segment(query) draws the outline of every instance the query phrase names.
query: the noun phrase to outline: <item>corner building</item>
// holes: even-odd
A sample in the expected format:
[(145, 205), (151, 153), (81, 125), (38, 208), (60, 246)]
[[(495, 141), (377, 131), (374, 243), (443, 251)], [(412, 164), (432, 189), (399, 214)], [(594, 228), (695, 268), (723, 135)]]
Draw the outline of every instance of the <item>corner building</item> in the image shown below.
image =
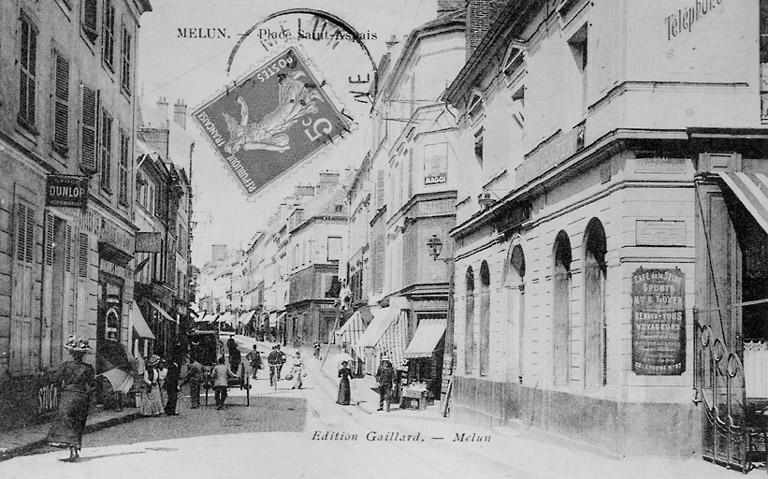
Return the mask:
[[(446, 100), (459, 110), (459, 145), (464, 175), (458, 194), (457, 226), (450, 232), (456, 242), (456, 299), (454, 339), (457, 348), (452, 411), (457, 420), (492, 425), (518, 420), (622, 454), (701, 454), (704, 458), (748, 468), (746, 453), (750, 440), (744, 432), (763, 405), (762, 379), (755, 372), (765, 359), (756, 352), (768, 337), (747, 302), (768, 298), (758, 280), (765, 265), (763, 212), (766, 132), (761, 114), (761, 64), (759, 13), (764, 2), (694, 1), (591, 1), (508, 1), (475, 47), (468, 43), (468, 61), (447, 90)], [(722, 428), (729, 420), (735, 427), (729, 432)], [(726, 365), (734, 376), (723, 375)]]

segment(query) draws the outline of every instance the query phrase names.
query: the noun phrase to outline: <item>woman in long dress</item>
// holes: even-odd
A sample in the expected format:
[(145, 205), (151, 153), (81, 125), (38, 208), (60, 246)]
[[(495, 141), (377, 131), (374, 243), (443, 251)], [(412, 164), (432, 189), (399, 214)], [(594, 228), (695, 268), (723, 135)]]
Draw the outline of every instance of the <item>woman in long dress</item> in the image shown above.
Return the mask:
[(163, 408), (159, 384), (158, 385), (159, 374), (156, 368), (161, 360), (158, 356), (154, 355), (148, 361), (144, 372), (142, 392), (141, 393), (141, 414), (145, 416), (160, 416), (163, 412)]
[(89, 409), (90, 395), (95, 387), (95, 371), (91, 365), (83, 362), (83, 356), (87, 353), (92, 351), (87, 340), (81, 339), (71, 335), (64, 346), (72, 356), (72, 360), (64, 362), (58, 369), (55, 375), (55, 384), (60, 385), (60, 391), (58, 411), (46, 440), (53, 447), (69, 448), (70, 452), (69, 458), (63, 461), (75, 462), (78, 458)]
[(341, 365), (342, 365), (338, 372), (338, 377), (340, 378), (338, 395), (337, 404), (344, 405), (349, 405), (351, 400), (350, 385), (350, 380), (352, 376), (352, 371), (349, 369), (347, 361), (342, 361)]

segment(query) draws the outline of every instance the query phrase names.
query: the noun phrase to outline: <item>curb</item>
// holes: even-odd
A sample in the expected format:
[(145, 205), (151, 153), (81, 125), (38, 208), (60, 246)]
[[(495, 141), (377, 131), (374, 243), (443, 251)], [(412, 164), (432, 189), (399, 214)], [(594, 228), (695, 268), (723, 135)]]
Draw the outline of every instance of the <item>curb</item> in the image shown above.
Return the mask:
[[(88, 434), (117, 425), (133, 421), (142, 417), (139, 411), (119, 417), (112, 418), (86, 425), (84, 434)], [(45, 445), (46, 443), (45, 438), (24, 444), (6, 449), (0, 453), (0, 462), (25, 454)]]

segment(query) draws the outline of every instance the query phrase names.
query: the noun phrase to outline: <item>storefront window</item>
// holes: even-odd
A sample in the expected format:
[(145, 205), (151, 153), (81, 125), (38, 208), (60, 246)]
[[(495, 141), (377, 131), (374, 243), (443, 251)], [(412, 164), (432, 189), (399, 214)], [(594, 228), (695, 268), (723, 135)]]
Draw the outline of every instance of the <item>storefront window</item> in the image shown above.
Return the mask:
[(465, 325), (465, 374), (471, 374), (474, 367), (475, 348), (474, 329), (474, 276), (472, 268), (468, 267), (466, 275), (466, 302)]
[(589, 223), (585, 232), (585, 357), (584, 361), (585, 377), (585, 388), (591, 388), (600, 387), (606, 385), (606, 371), (607, 367), (606, 344), (605, 295), (606, 265), (605, 261), (606, 247), (606, 241), (604, 229), (601, 222), (597, 218), (593, 218)]
[(571, 274), (570, 267), (572, 258), (570, 241), (566, 232), (561, 230), (556, 237), (554, 248), (553, 295), (553, 362), (554, 366), (553, 381), (555, 385), (564, 385), (568, 383), (569, 379), (570, 359), (569, 355), (570, 331), (570, 304)]
[(479, 373), (483, 376), (488, 374), (490, 355), (490, 278), (487, 261), (483, 261), (481, 265), (480, 276), (481, 283), (480, 288), (480, 365)]

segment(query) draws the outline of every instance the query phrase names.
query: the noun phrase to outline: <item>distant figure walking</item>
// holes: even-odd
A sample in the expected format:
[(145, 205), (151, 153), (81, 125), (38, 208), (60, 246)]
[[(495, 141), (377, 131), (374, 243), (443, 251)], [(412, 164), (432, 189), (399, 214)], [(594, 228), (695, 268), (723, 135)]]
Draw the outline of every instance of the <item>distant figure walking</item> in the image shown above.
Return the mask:
[(167, 399), (165, 406), (165, 414), (169, 416), (174, 416), (178, 415), (176, 409), (178, 394), (180, 375), (179, 359), (173, 358), (169, 363), (167, 367), (167, 372), (164, 384)]
[(88, 413), (91, 393), (95, 387), (95, 371), (91, 365), (83, 362), (83, 356), (92, 351), (87, 340), (78, 338), (72, 334), (68, 339), (64, 346), (72, 356), (72, 360), (62, 363), (55, 374), (54, 381), (60, 388), (59, 403), (57, 413), (47, 438), (48, 444), (55, 447), (70, 449), (70, 457), (64, 461), (75, 462), (78, 458)]
[(180, 386), (187, 382), (190, 384), (190, 391), (191, 409), (195, 409), (199, 407), (200, 401), (200, 389), (204, 379), (204, 366), (198, 361), (196, 357), (193, 357), (192, 361), (189, 366), (186, 376), (181, 380)]
[(321, 346), (319, 341), (315, 341), (313, 346), (314, 352), (314, 356), (317, 360), (318, 359), (320, 358)]
[(291, 373), (293, 377), (293, 382), (292, 389), (301, 389), (302, 385), (303, 366), (303, 362), (300, 355), (300, 352), (297, 351), (295, 355), (295, 359), (292, 366)]
[(226, 364), (224, 357), (219, 357), (217, 367), (216, 365), (211, 373), (211, 378), (213, 381), (214, 396), (217, 408), (217, 410), (223, 409), (227, 396), (228, 377), (237, 377)]
[(280, 379), (279, 371), (281, 354), (278, 350), (278, 345), (274, 345), (271, 352), (269, 354), (267, 360), (268, 364), (270, 367), (270, 386), (275, 386)]
[(340, 378), (338, 394), (337, 404), (344, 405), (349, 405), (351, 400), (351, 391), (350, 380), (352, 377), (352, 372), (348, 366), (348, 361), (342, 361), (341, 366), (338, 372), (338, 377)]
[(158, 382), (159, 374), (156, 368), (160, 362), (160, 357), (156, 355), (152, 355), (146, 364), (143, 380), (143, 386), (141, 394), (141, 414), (145, 416), (159, 416), (163, 411), (163, 407), (160, 392), (160, 387)]
[(393, 389), (396, 381), (396, 373), (389, 359), (383, 358), (376, 374), (376, 378), (379, 384), (379, 394), (380, 398), (378, 411), (382, 411), (386, 407), (386, 411), (389, 412)]
[(257, 344), (253, 344), (253, 350), (249, 352), (246, 356), (246, 358), (249, 362), (251, 367), (252, 378), (255, 379), (257, 378), (257, 372), (261, 367), (261, 357), (259, 352), (257, 349)]

